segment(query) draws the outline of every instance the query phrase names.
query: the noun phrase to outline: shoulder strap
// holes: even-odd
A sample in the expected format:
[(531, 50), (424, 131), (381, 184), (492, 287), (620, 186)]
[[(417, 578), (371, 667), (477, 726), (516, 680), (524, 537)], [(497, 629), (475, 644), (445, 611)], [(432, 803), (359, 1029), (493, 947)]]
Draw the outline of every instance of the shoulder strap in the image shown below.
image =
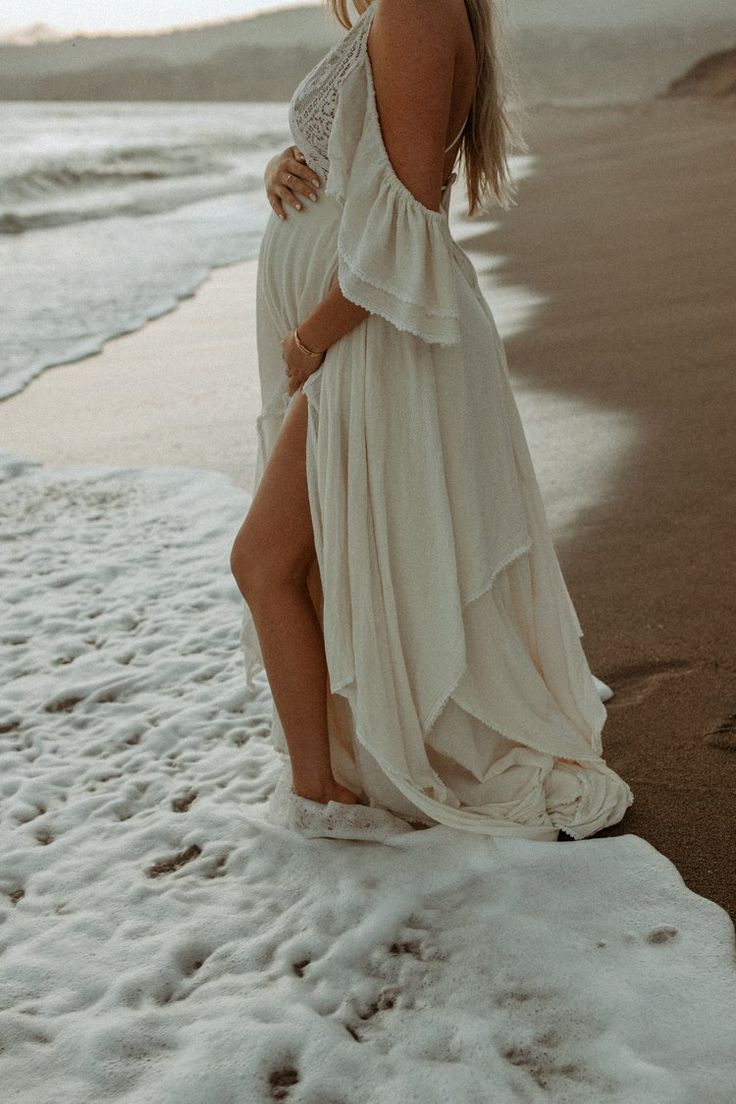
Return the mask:
[(466, 116), (458, 133), (451, 143), (448, 145), (444, 151), (445, 153), (449, 151), (452, 147), (459, 139), (461, 137), (467, 122), (469, 115)]

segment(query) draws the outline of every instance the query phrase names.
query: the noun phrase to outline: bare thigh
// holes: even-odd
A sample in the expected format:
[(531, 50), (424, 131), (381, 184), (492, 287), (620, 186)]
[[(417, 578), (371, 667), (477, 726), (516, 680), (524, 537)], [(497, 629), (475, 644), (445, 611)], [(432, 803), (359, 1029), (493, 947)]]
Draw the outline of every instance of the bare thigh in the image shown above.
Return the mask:
[(235, 539), (233, 550), (233, 569), (241, 585), (251, 581), (305, 579), (316, 555), (306, 476), (306, 450), (308, 419), (308, 400), (301, 391), (292, 399), (248, 512)]

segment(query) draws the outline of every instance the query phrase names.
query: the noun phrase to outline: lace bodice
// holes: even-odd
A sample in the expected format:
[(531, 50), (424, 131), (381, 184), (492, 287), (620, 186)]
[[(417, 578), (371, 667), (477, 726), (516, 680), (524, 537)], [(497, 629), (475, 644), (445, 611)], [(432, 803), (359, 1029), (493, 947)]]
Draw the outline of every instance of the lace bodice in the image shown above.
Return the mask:
[(289, 126), (294, 142), (304, 154), (308, 163), (326, 180), (329, 171), (328, 144), (340, 86), (361, 58), (375, 6), (374, 1), (355, 22), (348, 32), (302, 80), (293, 93), (289, 106)]

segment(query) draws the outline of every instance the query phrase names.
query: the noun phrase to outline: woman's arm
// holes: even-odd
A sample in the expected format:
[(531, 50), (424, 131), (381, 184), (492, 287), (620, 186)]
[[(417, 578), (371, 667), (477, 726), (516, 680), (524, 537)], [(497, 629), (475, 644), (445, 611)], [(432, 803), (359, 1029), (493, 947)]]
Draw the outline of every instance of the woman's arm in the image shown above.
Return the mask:
[(348, 333), (369, 316), (370, 312), (343, 296), (335, 276), (327, 294), (313, 312), (298, 325), (299, 336), (302, 342), (309, 348), (316, 351), (325, 351), (333, 344)]
[(309, 356), (297, 346), (293, 330), (282, 342), (282, 353), (289, 379), (288, 392), (291, 396), (311, 374), (319, 369), (327, 349), (342, 337), (353, 330), (359, 323), (369, 316), (370, 312), (349, 300), (343, 295), (335, 276), (328, 292), (316, 309), (297, 326), (300, 341), (309, 349), (323, 354), (319, 357)]
[[(368, 45), (383, 143), (396, 175), (421, 204), (435, 211), (440, 210), (446, 138), (449, 124), (453, 85), (458, 22), (454, 2), (429, 3), (424, 0), (381, 0), (370, 28)], [(464, 0), (460, 0), (460, 6), (464, 12)]]
[[(424, 205), (437, 212), (440, 208), (445, 141), (448, 127), (454, 71), (455, 15), (451, 5), (427, 5), (425, 0), (381, 0), (369, 33), (369, 59), (374, 78), (377, 104), (384, 144), (390, 160), (402, 184)], [(324, 351), (368, 317), (371, 312), (344, 297), (336, 278), (323, 300), (298, 326), (300, 340), (311, 350)]]

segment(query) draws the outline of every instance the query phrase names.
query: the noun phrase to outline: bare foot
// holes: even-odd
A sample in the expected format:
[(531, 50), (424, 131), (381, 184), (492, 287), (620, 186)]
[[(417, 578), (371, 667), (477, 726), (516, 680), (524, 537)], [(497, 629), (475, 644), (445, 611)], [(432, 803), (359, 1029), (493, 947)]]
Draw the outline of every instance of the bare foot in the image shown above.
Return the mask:
[(330, 800), (347, 804), (353, 804), (358, 803), (358, 796), (351, 790), (333, 780), (319, 787), (309, 786), (301, 786), (294, 782), (292, 788), (296, 795), (325, 804)]

